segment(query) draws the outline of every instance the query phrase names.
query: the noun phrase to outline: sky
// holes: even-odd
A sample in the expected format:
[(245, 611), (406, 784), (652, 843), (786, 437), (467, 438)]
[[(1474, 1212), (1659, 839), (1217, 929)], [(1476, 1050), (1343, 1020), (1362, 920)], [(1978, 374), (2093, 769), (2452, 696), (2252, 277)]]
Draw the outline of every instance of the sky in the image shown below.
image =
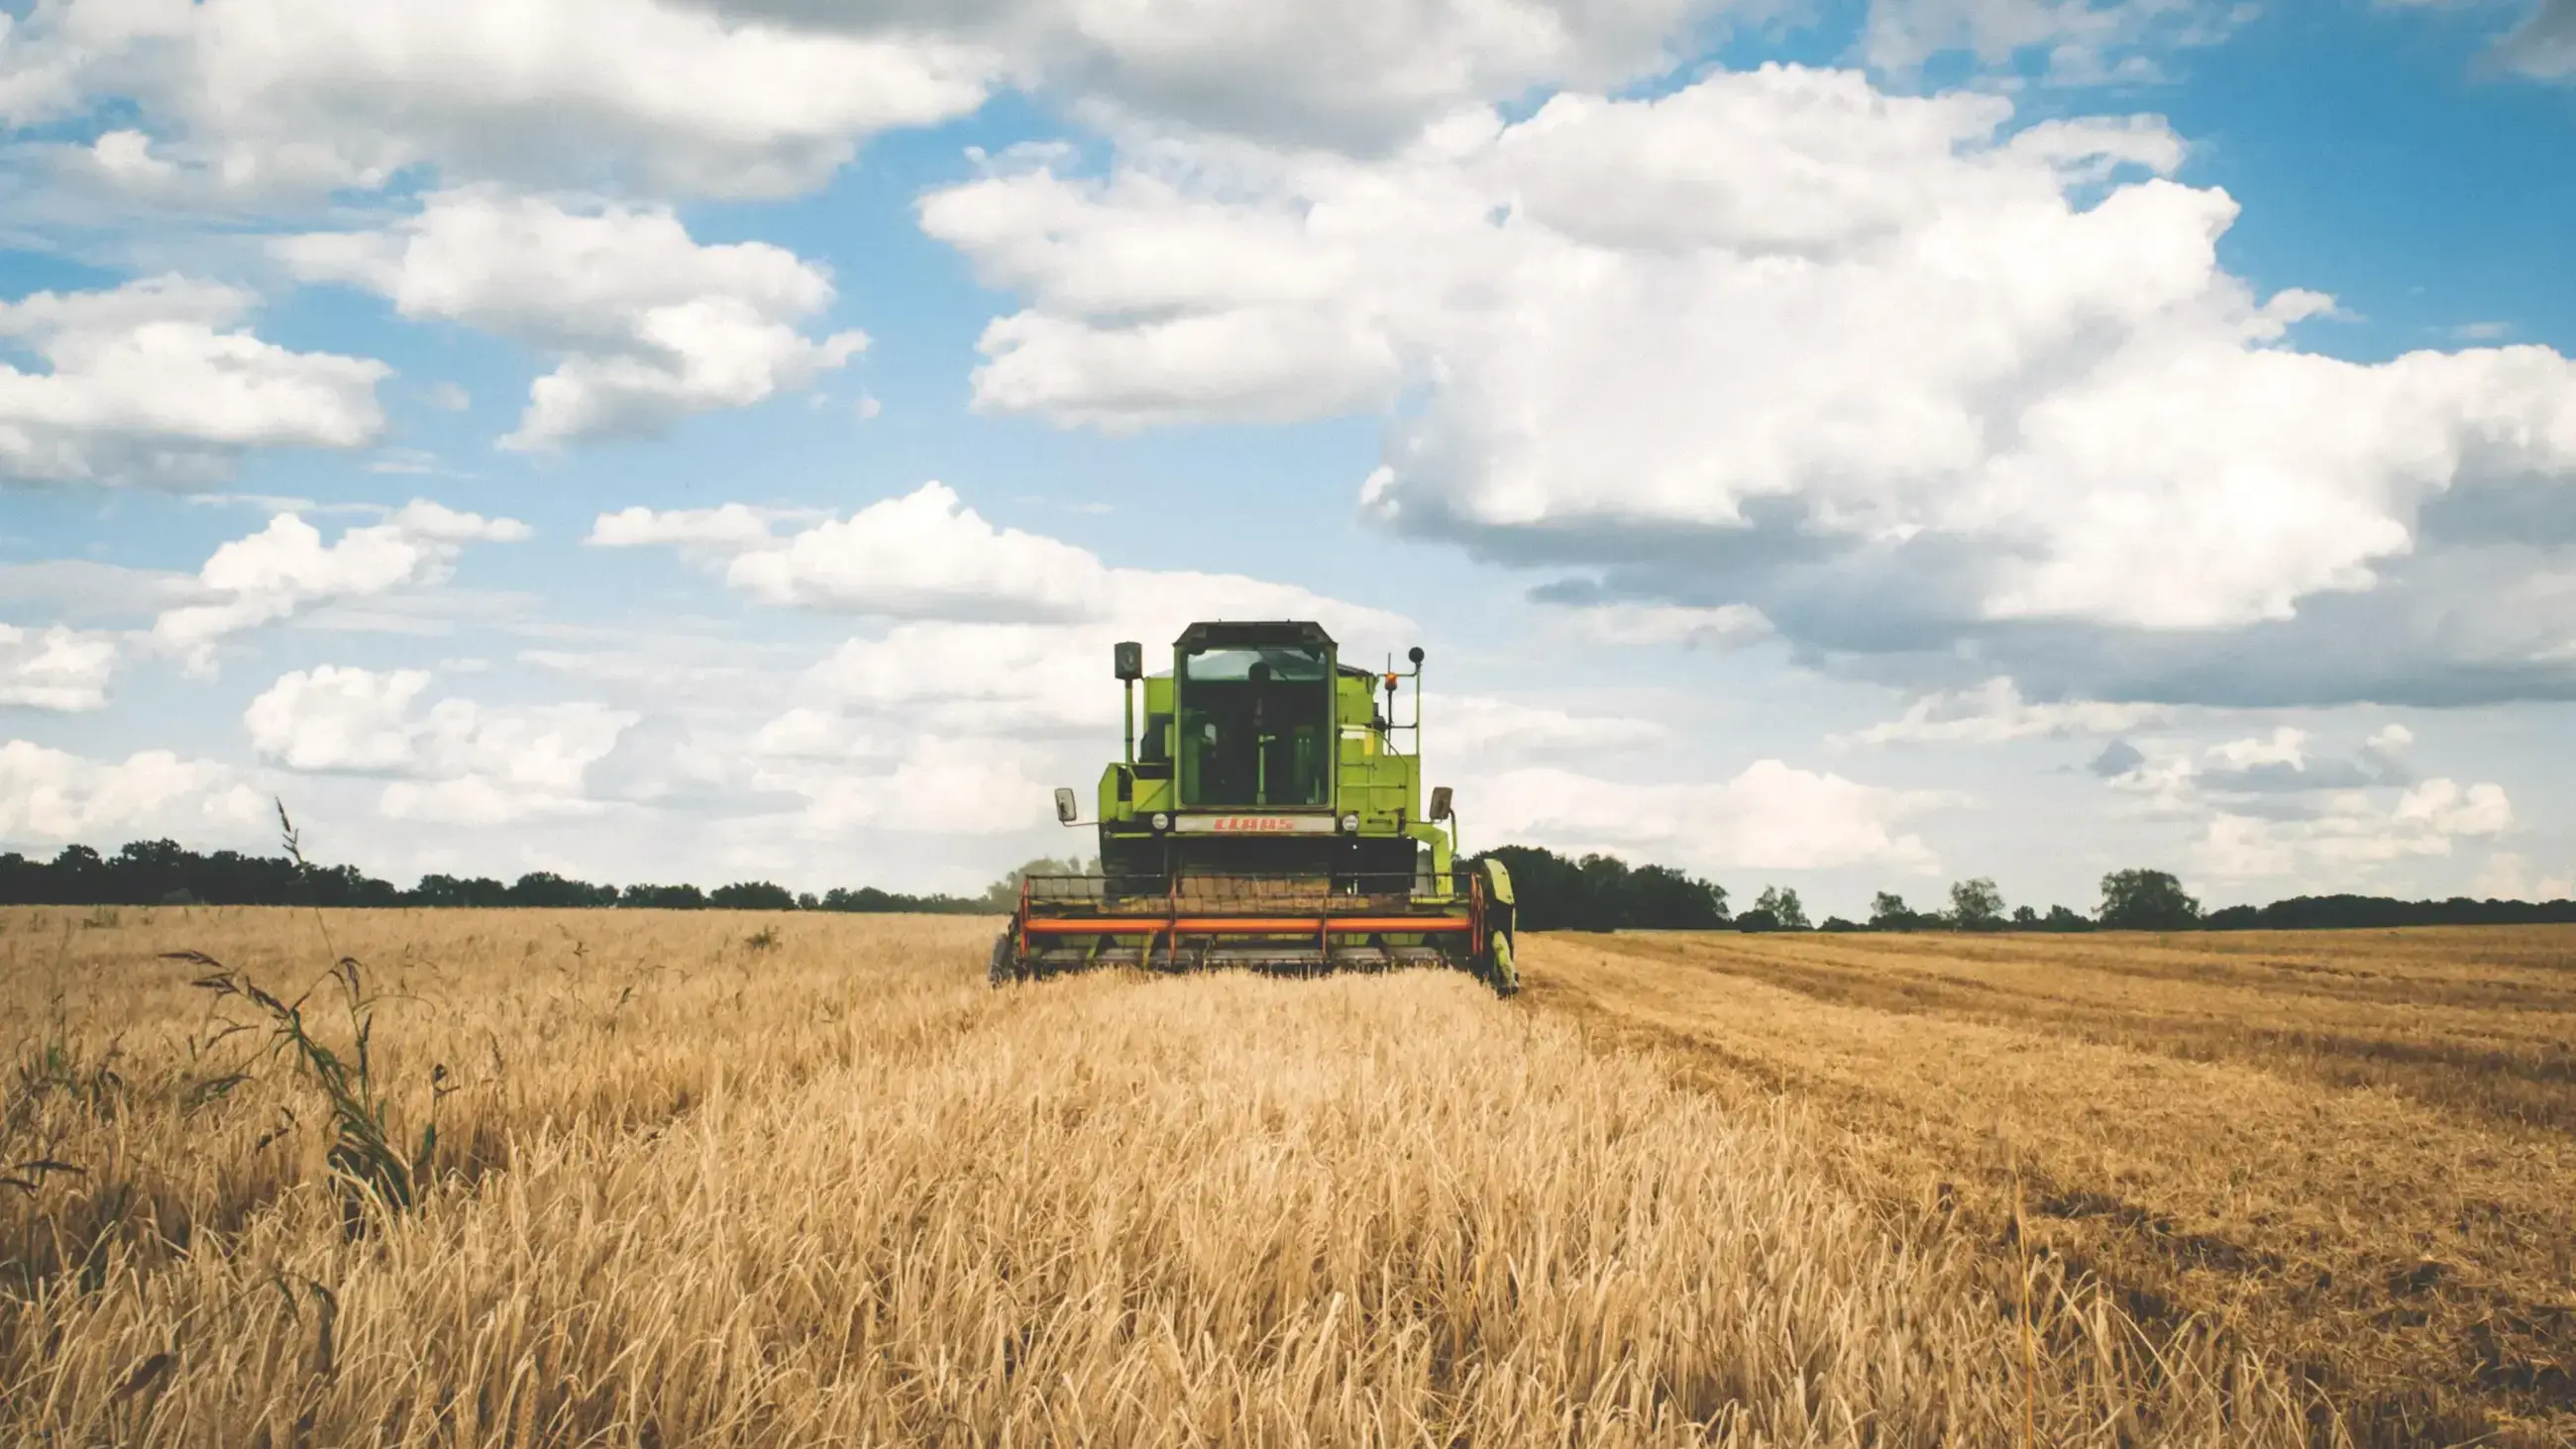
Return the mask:
[(2545, 898), (2576, 893), (2576, 4), (2568, 0), (1306, 0), (0, 0), (0, 847), (47, 856), (68, 842), (270, 849), (282, 801), (314, 856), (406, 882), (425, 872), (972, 891), (1024, 859), (1088, 846), (1053, 821), (1051, 787), (1089, 788), (1118, 747), (1117, 639), (1159, 650), (1196, 618), (1315, 618), (1363, 661), (1425, 648), (1425, 768), (1455, 790), (1465, 846), (1518, 842), (1681, 865), (1733, 891), (1796, 887), (1819, 917), (1985, 875), (2011, 904), (2092, 906), (2108, 870), (2167, 868), (2212, 906), (2326, 891)]

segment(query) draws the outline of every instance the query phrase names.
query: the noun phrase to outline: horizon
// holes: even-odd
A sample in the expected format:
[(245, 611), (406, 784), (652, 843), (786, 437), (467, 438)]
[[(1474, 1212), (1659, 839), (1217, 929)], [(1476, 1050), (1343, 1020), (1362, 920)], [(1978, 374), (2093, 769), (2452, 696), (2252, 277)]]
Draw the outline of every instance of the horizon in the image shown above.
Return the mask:
[(1209, 4), (1162, 8), (1159, 29), (1079, 1), (1003, 0), (925, 19), (849, 17), (793, 0), (595, 0), (591, 25), (545, 6), (0, 3), (0, 852), (114, 838), (264, 852), (283, 799), (325, 857), (377, 876), (759, 881), (966, 896), (1030, 858), (1093, 852), (1048, 806), (1119, 753), (1114, 640), (1166, 641), (1197, 618), (1313, 617), (1361, 661), (1424, 646), (1427, 783), (1454, 786), (1470, 850), (1507, 841), (1801, 892), (1817, 919), (1987, 876), (2011, 903), (2086, 905), (2108, 871), (2169, 869), (2212, 909), (2317, 894), (2552, 901), (2576, 894), (2576, 300), (2562, 250), (2575, 225), (2576, 12), (2563, 0), (2313, 7), (1878, 0), (1863, 6), (1418, 0), (1355, 25), (1297, 6), (1230, 23)]

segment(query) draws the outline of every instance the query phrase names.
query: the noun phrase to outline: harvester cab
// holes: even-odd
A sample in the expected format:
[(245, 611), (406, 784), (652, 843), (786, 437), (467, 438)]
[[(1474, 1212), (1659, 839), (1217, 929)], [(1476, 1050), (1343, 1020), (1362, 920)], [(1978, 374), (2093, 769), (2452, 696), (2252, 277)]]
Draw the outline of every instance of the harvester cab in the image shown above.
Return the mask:
[[(993, 946), (990, 974), (994, 984), (1109, 964), (1177, 971), (1230, 967), (1297, 973), (1445, 964), (1474, 972), (1506, 996), (1516, 990), (1512, 882), (1499, 860), (1457, 861), (1457, 824), (1448, 787), (1432, 788), (1426, 812), (1420, 767), (1422, 650), (1410, 650), (1408, 669), (1373, 671), (1341, 661), (1335, 641), (1313, 622), (1194, 623), (1176, 640), (1169, 672), (1147, 675), (1140, 643), (1118, 643), (1112, 663), (1125, 695), (1124, 752), (1102, 772), (1097, 791), (1098, 873), (1026, 876), (1010, 926)], [(1056, 791), (1059, 821), (1080, 824), (1076, 793)], [(1398, 719), (1404, 684), (1412, 683), (1410, 719)]]

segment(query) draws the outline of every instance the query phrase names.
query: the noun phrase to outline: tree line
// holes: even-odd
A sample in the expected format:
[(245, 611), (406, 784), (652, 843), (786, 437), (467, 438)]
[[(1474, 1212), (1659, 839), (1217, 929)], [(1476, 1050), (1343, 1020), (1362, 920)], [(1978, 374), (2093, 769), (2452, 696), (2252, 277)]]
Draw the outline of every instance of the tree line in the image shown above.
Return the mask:
[[(1878, 892), (1864, 922), (1831, 917), (1815, 925), (1795, 889), (1768, 885), (1741, 911), (1732, 910), (1726, 887), (1661, 864), (1634, 866), (1606, 854), (1567, 857), (1543, 848), (1506, 845), (1487, 852), (1511, 871), (1521, 926), (1530, 930), (1967, 931), (2207, 930), (2369, 928), (2429, 925), (2576, 923), (2576, 901), (2406, 900), (2345, 894), (2312, 896), (2206, 911), (2170, 872), (2137, 868), (2106, 874), (2095, 909), (2007, 907), (1993, 880), (1983, 877), (1953, 883), (1945, 905), (1918, 912), (1896, 893)], [(996, 913), (1013, 908), (1024, 875), (1092, 869), (1082, 860), (1031, 860), (974, 896), (918, 895), (864, 887), (798, 893), (767, 881), (736, 882), (707, 890), (690, 884), (597, 884), (538, 870), (505, 882), (494, 877), (427, 874), (408, 891), (349, 866), (313, 866), (293, 853), (268, 858), (225, 849), (203, 855), (169, 840), (131, 842), (110, 856), (84, 845), (65, 846), (50, 862), (0, 853), (0, 905), (267, 905), (795, 910), (865, 913)]]
[(16, 852), (0, 854), (0, 905), (226, 905), (621, 908), (981, 913), (1003, 908), (990, 891), (985, 896), (913, 895), (866, 887), (800, 894), (766, 881), (737, 882), (706, 890), (695, 885), (597, 884), (543, 871), (525, 873), (507, 883), (492, 877), (427, 874), (408, 891), (349, 866), (320, 867), (290, 856), (262, 857), (225, 849), (203, 855), (168, 840), (131, 842), (111, 856), (84, 845), (65, 846), (51, 861), (31, 860)]
[(1541, 848), (1509, 846), (1487, 852), (1510, 870), (1522, 926), (1532, 930), (1735, 929), (1744, 931), (1907, 932), (1911, 931), (2040, 932), (2378, 928), (2423, 925), (2576, 923), (2576, 899), (2536, 902), (2458, 898), (2413, 901), (2346, 894), (2297, 897), (2260, 906), (2239, 905), (2208, 912), (2170, 872), (2141, 868), (2110, 872), (2100, 882), (2100, 902), (2088, 913), (2061, 905), (2008, 907), (1993, 879), (1981, 877), (1953, 883), (1944, 905), (1917, 911), (1895, 892), (1877, 892), (1864, 922), (1834, 916), (1812, 925), (1796, 889), (1767, 885), (1747, 910), (1730, 913), (1726, 887), (1662, 865), (1631, 867), (1615, 857), (1593, 854), (1572, 859)]

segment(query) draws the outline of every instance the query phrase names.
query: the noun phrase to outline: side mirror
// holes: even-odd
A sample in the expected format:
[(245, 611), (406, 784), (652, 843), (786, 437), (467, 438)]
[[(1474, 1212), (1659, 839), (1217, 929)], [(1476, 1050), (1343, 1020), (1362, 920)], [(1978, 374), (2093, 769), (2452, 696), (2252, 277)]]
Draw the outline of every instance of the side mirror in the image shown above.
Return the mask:
[(1060, 823), (1068, 826), (1076, 823), (1078, 815), (1078, 801), (1075, 791), (1067, 787), (1059, 787), (1054, 792), (1055, 811)]
[(1126, 641), (1117, 643), (1114, 647), (1114, 661), (1115, 677), (1124, 682), (1131, 682), (1143, 677), (1142, 647), (1140, 642)]
[(1431, 793), (1429, 813), (1431, 820), (1436, 822), (1449, 820), (1452, 815), (1452, 787), (1440, 786), (1434, 788)]
[(1424, 650), (1419, 646), (1413, 646), (1408, 651), (1408, 660), (1417, 670), (1424, 661), (1425, 655)]

